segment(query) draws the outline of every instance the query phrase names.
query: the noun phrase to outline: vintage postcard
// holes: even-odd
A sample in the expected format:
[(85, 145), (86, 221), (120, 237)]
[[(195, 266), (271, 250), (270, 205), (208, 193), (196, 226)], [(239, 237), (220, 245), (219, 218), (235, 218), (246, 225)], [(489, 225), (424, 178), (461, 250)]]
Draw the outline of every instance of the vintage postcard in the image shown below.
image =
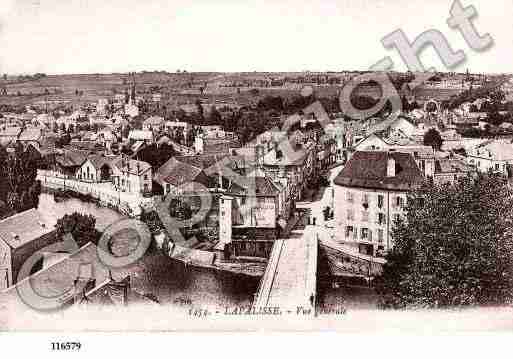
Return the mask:
[[(86, 332), (257, 331), (335, 331), (343, 333), (513, 331), (513, 101), (511, 1), (447, 0), (345, 0), (207, 1), (1, 0), (0, 11), (0, 331), (8, 334), (31, 331)], [(55, 342), (53, 350), (81, 350), (78, 342)]]

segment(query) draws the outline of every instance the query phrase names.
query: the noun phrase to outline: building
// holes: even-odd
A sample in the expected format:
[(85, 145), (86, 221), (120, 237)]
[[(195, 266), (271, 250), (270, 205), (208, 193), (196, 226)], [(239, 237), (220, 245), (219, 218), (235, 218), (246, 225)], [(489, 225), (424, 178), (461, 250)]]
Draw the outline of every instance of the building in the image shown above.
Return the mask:
[(91, 242), (72, 253), (61, 253), (49, 252), (44, 254), (43, 268), (1, 294), (4, 303), (7, 303), (12, 310), (16, 310), (21, 305), (25, 306), (20, 299), (19, 291), (23, 291), (26, 284), (38, 289), (38, 294), (44, 297), (55, 299), (55, 309), (64, 308), (74, 305), (113, 305), (124, 306), (137, 303), (155, 305), (157, 300), (155, 296), (143, 292), (146, 288), (138, 287), (129, 279), (133, 276), (141, 275), (141, 268), (136, 265), (119, 268), (108, 267), (100, 259), (99, 253), (103, 250)]
[(27, 128), (23, 130), (19, 136), (18, 141), (24, 145), (25, 147), (31, 144), (35, 146), (40, 146), (42, 142), (43, 138), (43, 131), (39, 128)]
[(35, 209), (30, 209), (7, 218), (0, 221), (0, 292), (18, 282), (18, 275), (23, 265), (29, 257), (43, 248), (58, 241), (54, 227), (45, 221), (43, 216)]
[[(248, 256), (268, 258), (275, 240), (279, 237), (282, 230), (286, 225), (286, 220), (283, 215), (284, 209), (284, 198), (283, 189), (267, 177), (240, 177), (235, 181), (223, 177), (223, 190), (224, 194), (221, 198), (220, 211), (219, 217), (221, 234), (231, 225), (231, 252), (237, 256)], [(222, 243), (228, 243), (227, 239), (221, 237)], [(222, 205), (228, 200), (231, 206)]]
[(100, 114), (106, 114), (107, 110), (107, 105), (108, 107), (109, 103), (108, 99), (104, 98), (99, 98), (96, 107), (96, 112)]
[(173, 135), (179, 132), (182, 134), (184, 139), (186, 139), (189, 131), (191, 129), (191, 125), (189, 123), (181, 121), (175, 120), (177, 121), (167, 121), (164, 123), (164, 127), (166, 131), (167, 132), (172, 135)]
[(144, 144), (149, 144), (153, 143), (154, 139), (153, 132), (148, 130), (131, 130), (128, 136), (128, 140), (132, 142), (138, 142), (140, 141), (146, 143)]
[(53, 170), (68, 178), (74, 178), (81, 166), (90, 154), (90, 151), (77, 150), (73, 149), (65, 149), (55, 156), (55, 161), (53, 165), (52, 163)]
[(443, 158), (435, 160), (435, 170), (433, 179), (433, 183), (437, 185), (448, 184), (453, 184), (459, 180), (475, 173), (476, 171), (474, 167), (467, 164), (465, 160), (460, 158)]
[(151, 116), (144, 121), (142, 125), (143, 130), (150, 131), (159, 132), (163, 130), (165, 122), (163, 117), (157, 116)]
[(164, 196), (170, 194), (176, 195), (186, 191), (193, 191), (193, 183), (199, 183), (208, 188), (211, 181), (210, 179), (201, 168), (179, 161), (175, 158), (171, 158), (158, 169), (154, 179), (156, 183), (162, 186)]
[(111, 163), (120, 158), (118, 157), (108, 157), (101, 155), (92, 155), (87, 158), (82, 164), (78, 170), (76, 174), (76, 178), (82, 181), (98, 183), (103, 182), (110, 182), (113, 171)]
[(486, 173), (489, 171), (507, 176), (512, 176), (508, 171), (508, 165), (513, 164), (513, 145), (510, 141), (494, 140), (489, 140), (471, 148), (467, 152), (467, 163), (472, 166), (475, 167), (478, 172)]
[(15, 126), (13, 127), (5, 127), (1, 129), (0, 130), (0, 145), (4, 146), (4, 147), (14, 143), (17, 141), (18, 137), (22, 131), (21, 127)]
[(112, 162), (112, 182), (117, 189), (121, 191), (141, 195), (152, 193), (152, 172), (151, 165), (145, 162), (131, 159), (122, 158)]
[(375, 151), (361, 151), (355, 153), (334, 181), (335, 220), (338, 237), (338, 241), (349, 246), (363, 254), (374, 255), (384, 253), (393, 246), (391, 235), (394, 220), (398, 219), (403, 213), (403, 208), (406, 203), (408, 193), (423, 183), (424, 177), (411, 154), (397, 152)]

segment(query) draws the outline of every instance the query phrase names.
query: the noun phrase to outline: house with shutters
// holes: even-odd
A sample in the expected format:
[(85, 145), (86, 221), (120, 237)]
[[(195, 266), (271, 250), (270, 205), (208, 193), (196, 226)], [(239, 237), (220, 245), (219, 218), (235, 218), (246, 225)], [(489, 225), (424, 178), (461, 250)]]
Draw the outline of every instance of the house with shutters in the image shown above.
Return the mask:
[(112, 172), (111, 179), (112, 177), (112, 182), (116, 189), (121, 191), (139, 195), (150, 194), (152, 191), (152, 170), (151, 165), (146, 162), (132, 159), (117, 157), (119, 158), (111, 163)]
[(360, 253), (373, 256), (382, 254), (393, 247), (391, 232), (394, 221), (403, 216), (408, 193), (422, 184), (425, 179), (412, 154), (399, 152), (377, 151), (360, 151), (355, 153), (334, 181), (335, 187), (334, 193), (335, 209), (336, 240), (342, 244), (349, 246)]

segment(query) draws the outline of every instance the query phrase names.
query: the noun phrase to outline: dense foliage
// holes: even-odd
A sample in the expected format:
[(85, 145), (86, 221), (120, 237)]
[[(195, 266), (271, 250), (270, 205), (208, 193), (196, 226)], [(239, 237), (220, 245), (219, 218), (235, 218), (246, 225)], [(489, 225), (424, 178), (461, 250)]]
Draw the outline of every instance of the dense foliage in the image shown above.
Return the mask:
[(396, 307), (445, 307), (459, 305), (494, 305), (510, 303), (513, 298), (513, 249), (512, 226), (513, 194), (506, 179), (492, 174), (480, 175), (476, 178), (465, 178), (453, 185), (435, 186), (427, 186), (414, 193), (408, 200), (405, 218), (394, 222), (393, 233), (394, 247), (388, 254), (383, 274), (377, 281), (377, 289), (383, 296), (385, 305)]
[(41, 165), (41, 159), (31, 147), (25, 151), (22, 145), (16, 145), (13, 153), (8, 153), (4, 148), (0, 147), (0, 217), (6, 217), (38, 206), (38, 200), (40, 192), (40, 184), (36, 180), (38, 164)]
[(153, 171), (155, 171), (176, 154), (172, 146), (165, 143), (158, 146), (155, 144), (150, 145), (145, 147), (136, 154), (136, 159), (142, 161), (149, 163), (152, 167)]
[(74, 212), (74, 213), (66, 215), (58, 220), (56, 226), (57, 234), (62, 237), (69, 232), (79, 247), (83, 246), (90, 242), (97, 244), (102, 234), (96, 229), (96, 218), (93, 216)]
[(443, 143), (443, 141), (439, 132), (435, 129), (429, 129), (424, 135), (423, 142), (425, 146), (430, 146), (434, 149), (439, 151)]

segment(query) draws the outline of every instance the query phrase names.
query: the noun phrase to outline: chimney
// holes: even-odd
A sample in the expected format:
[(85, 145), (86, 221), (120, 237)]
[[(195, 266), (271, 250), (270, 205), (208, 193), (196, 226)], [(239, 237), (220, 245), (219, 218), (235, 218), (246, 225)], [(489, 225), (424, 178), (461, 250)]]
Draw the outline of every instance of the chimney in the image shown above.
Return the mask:
[(395, 177), (396, 175), (396, 162), (394, 158), (389, 155), (387, 157), (387, 177)]

